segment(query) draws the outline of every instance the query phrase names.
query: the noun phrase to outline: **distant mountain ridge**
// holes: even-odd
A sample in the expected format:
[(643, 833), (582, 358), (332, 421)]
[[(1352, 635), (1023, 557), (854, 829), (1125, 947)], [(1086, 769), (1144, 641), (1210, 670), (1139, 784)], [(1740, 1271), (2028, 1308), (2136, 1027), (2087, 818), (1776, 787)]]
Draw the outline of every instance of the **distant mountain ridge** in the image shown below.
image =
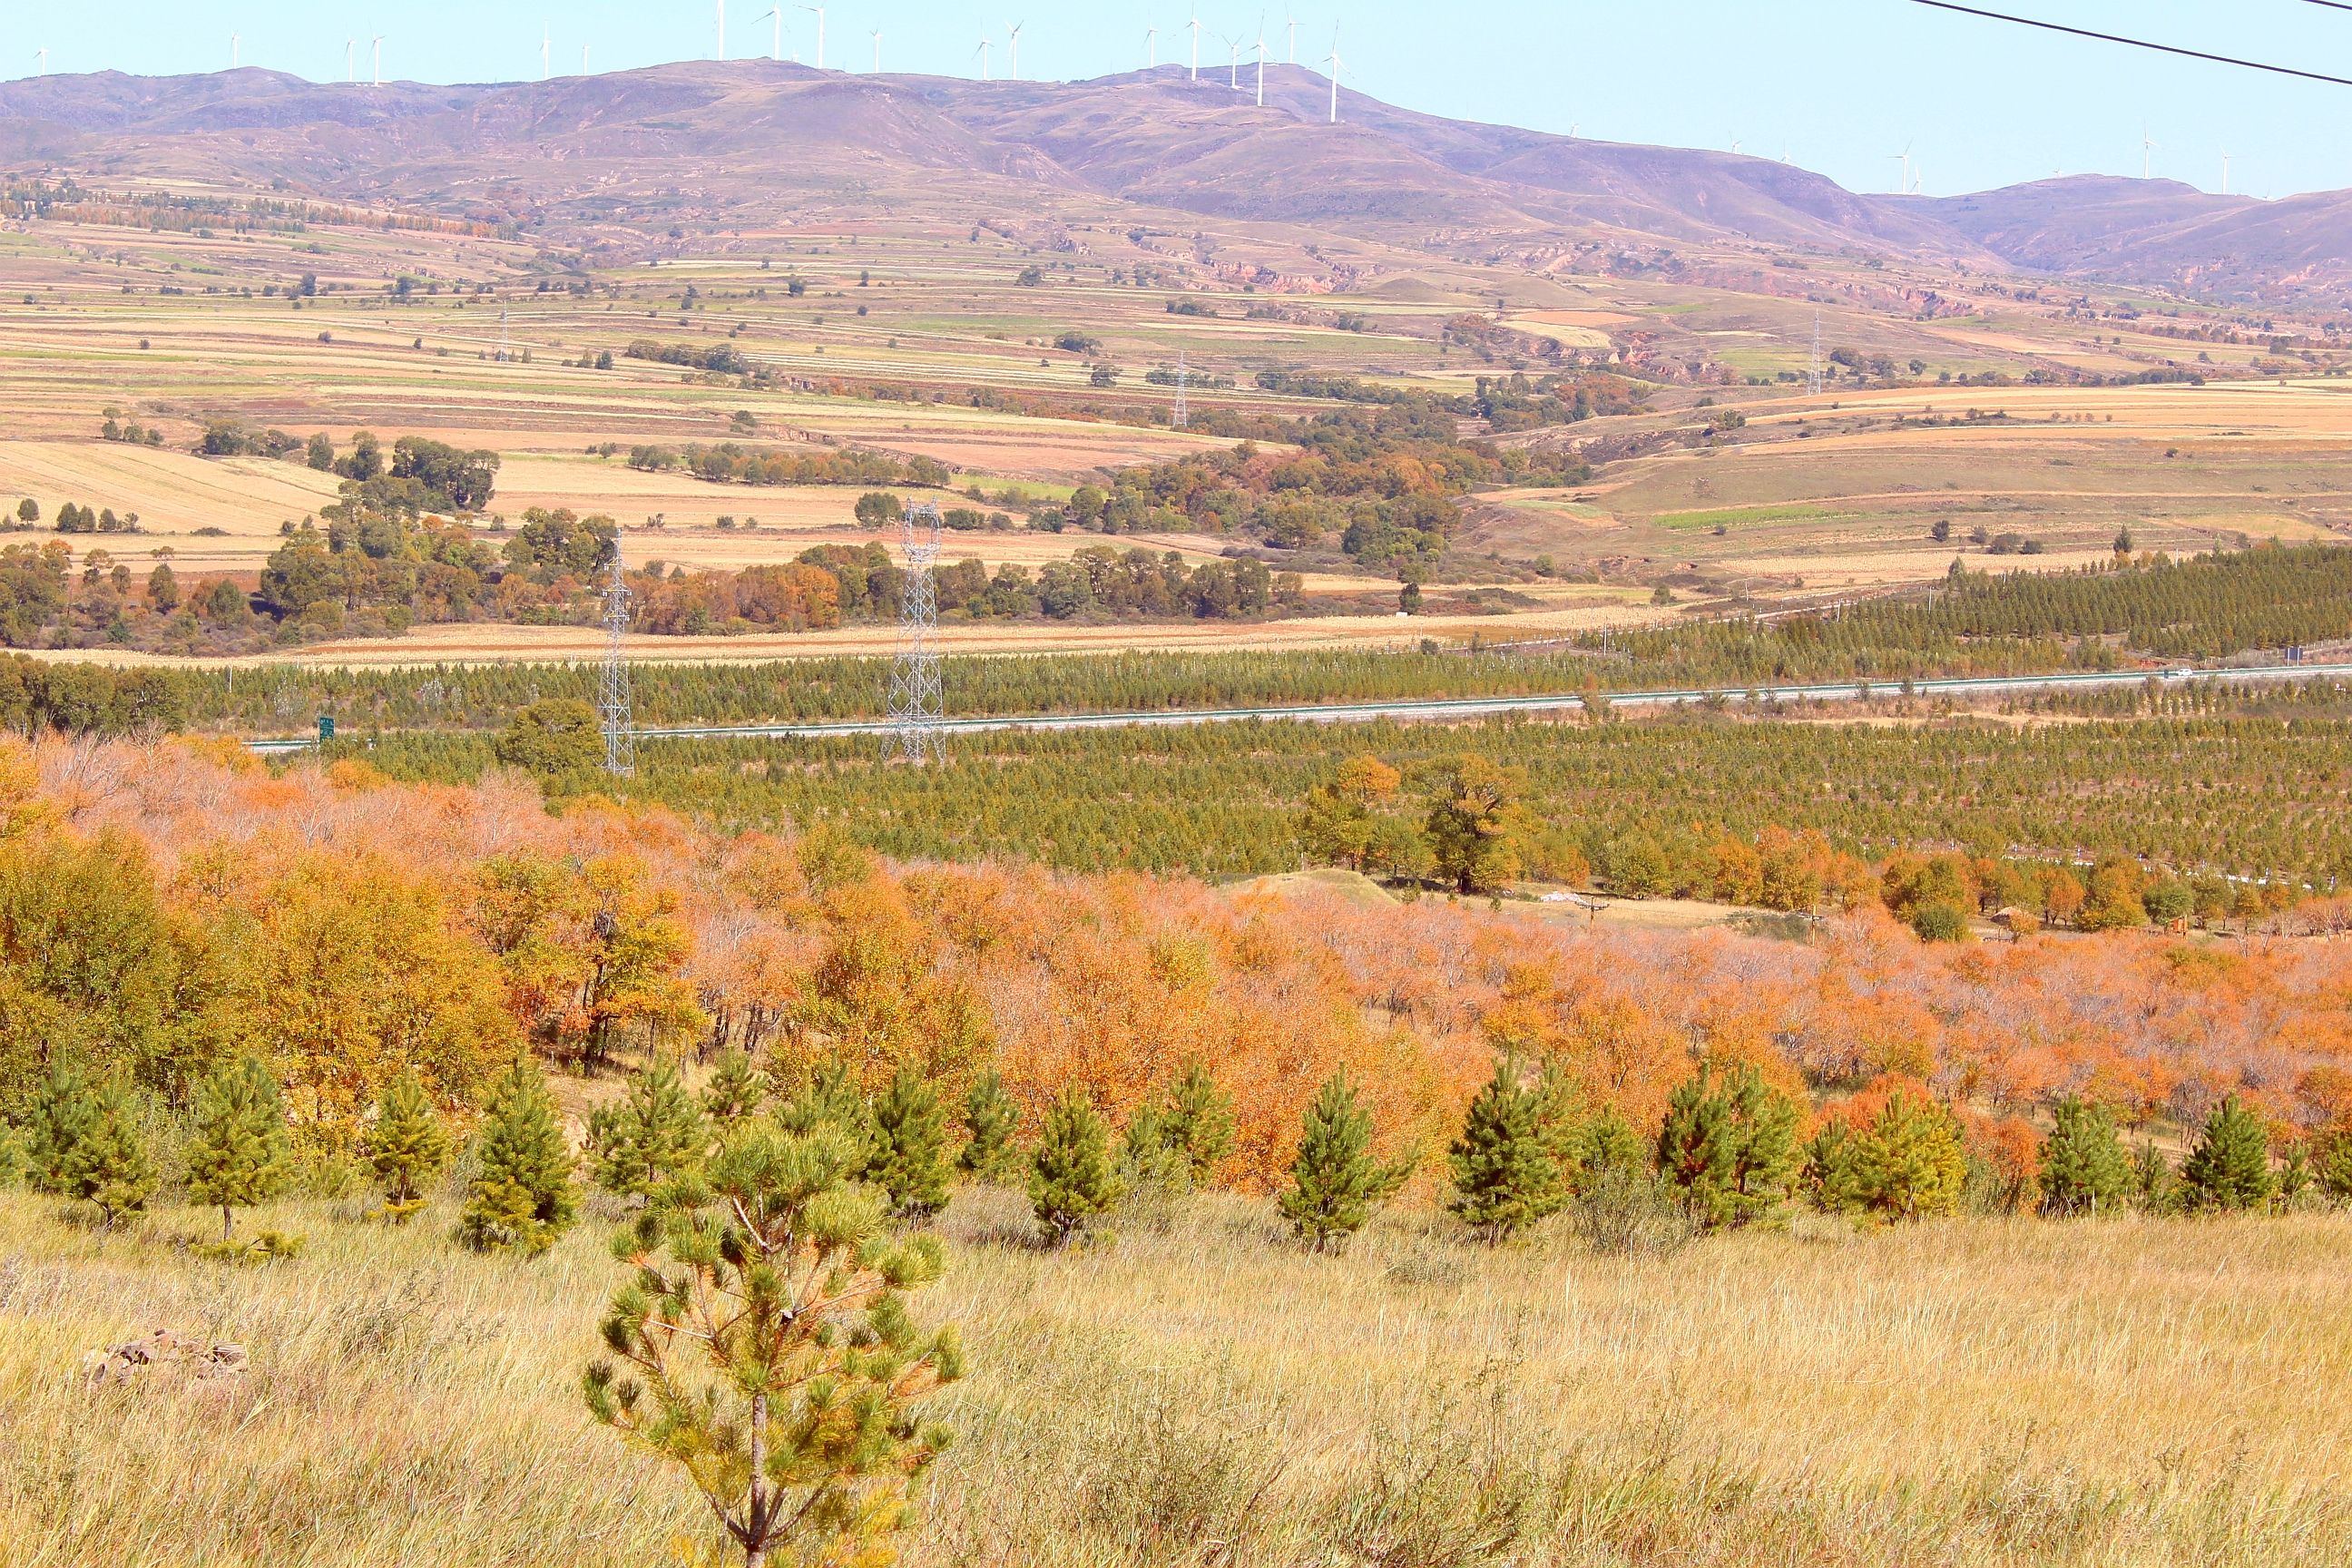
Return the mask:
[(1947, 199), (1857, 195), (1814, 173), (1758, 157), (1587, 140), (1421, 114), (1346, 89), (1338, 125), (1328, 123), (1328, 79), (1297, 66), (1268, 66), (1265, 104), (1174, 66), (1071, 83), (980, 82), (942, 77), (855, 75), (764, 61), (673, 65), (539, 83), (445, 86), (320, 84), (256, 68), (190, 77), (52, 76), (0, 85), (0, 159), (16, 170), (269, 182), (343, 199), (383, 197), (564, 228), (691, 184), (705, 220), (722, 210), (756, 213), (891, 184), (1092, 195), (1170, 210), (1402, 238), (1442, 233), (1647, 237), (1662, 243), (1743, 242), (1797, 250), (1876, 253), (2137, 284), (2243, 300), (2335, 304), (2352, 296), (2352, 191), (2265, 202), (2210, 195), (2179, 184), (2079, 175)]

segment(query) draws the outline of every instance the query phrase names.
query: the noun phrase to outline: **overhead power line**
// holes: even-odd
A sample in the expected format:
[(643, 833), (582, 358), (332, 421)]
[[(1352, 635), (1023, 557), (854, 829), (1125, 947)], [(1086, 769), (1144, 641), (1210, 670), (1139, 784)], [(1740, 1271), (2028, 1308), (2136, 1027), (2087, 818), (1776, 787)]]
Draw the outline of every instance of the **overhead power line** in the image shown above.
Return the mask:
[(2305, 3), (2342, 11), (2352, 12), (2352, 0), (2305, 0)]
[[(2074, 26), (1952, 3), (1948, 0), (1910, 0), (1924, 6), (2083, 38), (2117, 44), (2188, 58), (2227, 65), (2317, 82), (2352, 87), (2352, 79), (2328, 75)], [(2334, 4), (2334, 0), (2314, 0), (2317, 3)], [(2352, 10), (2352, 4), (2336, 7)]]

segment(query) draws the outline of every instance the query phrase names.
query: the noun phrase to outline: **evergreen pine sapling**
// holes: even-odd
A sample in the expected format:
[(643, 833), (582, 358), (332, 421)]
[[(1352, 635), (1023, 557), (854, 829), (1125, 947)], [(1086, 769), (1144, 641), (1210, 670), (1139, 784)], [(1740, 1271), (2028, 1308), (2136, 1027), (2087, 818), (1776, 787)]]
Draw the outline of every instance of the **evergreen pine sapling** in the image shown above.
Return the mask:
[(2066, 1216), (2095, 1214), (2120, 1206), (2133, 1186), (2132, 1169), (2107, 1107), (2069, 1096), (2053, 1108), (2053, 1127), (2040, 1147), (2041, 1208), (2045, 1215)]
[(57, 1194), (68, 1192), (65, 1163), (74, 1148), (97, 1122), (99, 1101), (84, 1077), (60, 1063), (42, 1081), (31, 1104), (26, 1132), (26, 1161), (30, 1184), (36, 1191)]
[(843, 1568), (896, 1562), (893, 1541), (912, 1521), (911, 1489), (947, 1443), (945, 1430), (916, 1419), (915, 1402), (962, 1372), (953, 1329), (925, 1332), (913, 1323), (906, 1296), (940, 1277), (944, 1253), (935, 1237), (890, 1238), (878, 1193), (856, 1184), (856, 1152), (830, 1122), (800, 1135), (754, 1119), (738, 1123), (709, 1162), (694, 1203), (646, 1208), (613, 1248), (629, 1272), (600, 1328), (607, 1354), (586, 1369), (583, 1387), (589, 1412), (635, 1447), (680, 1465), (750, 1568), (778, 1562)]
[(14, 1125), (0, 1121), (0, 1191), (12, 1190), (26, 1180), (30, 1169), (27, 1140)]
[(1192, 1164), (1172, 1137), (1164, 1110), (1148, 1101), (1137, 1106), (1124, 1129), (1118, 1162), (1118, 1181), (1126, 1193), (1179, 1196), (1190, 1190)]
[(292, 1152), (279, 1086), (260, 1060), (248, 1057), (215, 1073), (198, 1090), (194, 1138), (187, 1151), (187, 1194), (192, 1203), (221, 1209), (223, 1250), (233, 1247), (235, 1209), (264, 1204), (282, 1193), (293, 1175)]
[(136, 1108), (121, 1085), (110, 1082), (89, 1093), (92, 1114), (86, 1128), (58, 1162), (57, 1191), (97, 1205), (104, 1226), (110, 1229), (122, 1214), (142, 1211), (156, 1188), (157, 1177), (138, 1123)]
[(1604, 1104), (1583, 1122), (1575, 1148), (1580, 1163), (1580, 1181), (1590, 1182), (1610, 1173), (1635, 1173), (1643, 1168), (1647, 1155), (1641, 1140), (1615, 1106)]
[(1020, 1120), (1019, 1109), (1005, 1092), (1000, 1074), (992, 1068), (975, 1080), (963, 1100), (962, 1117), (966, 1141), (957, 1158), (958, 1167), (975, 1181), (1007, 1181), (1019, 1171), (1022, 1163), (1013, 1142)]
[(1538, 1135), (1558, 1169), (1564, 1194), (1571, 1194), (1582, 1191), (1590, 1168), (1587, 1161), (1589, 1135), (1594, 1118), (1583, 1115), (1578, 1085), (1554, 1062), (1547, 1061), (1537, 1080)]
[(723, 1051), (701, 1098), (702, 1111), (722, 1133), (756, 1111), (764, 1102), (771, 1088), (767, 1076), (759, 1069), (749, 1051), (730, 1049)]
[(490, 1089), (481, 1129), (479, 1166), (460, 1216), (459, 1237), (467, 1245), (480, 1250), (510, 1249), (533, 1257), (546, 1250), (575, 1217), (577, 1199), (572, 1178), (574, 1162), (555, 1118), (551, 1102), (539, 1069), (527, 1057), (519, 1056)]
[(872, 1141), (866, 1178), (883, 1191), (894, 1217), (919, 1221), (939, 1213), (947, 1204), (949, 1181), (945, 1154), (947, 1114), (930, 1083), (910, 1064), (903, 1065), (871, 1107)]
[(1231, 1097), (1222, 1090), (1199, 1060), (1188, 1061), (1171, 1089), (1162, 1115), (1164, 1135), (1169, 1146), (1181, 1152), (1187, 1162), (1189, 1179), (1193, 1186), (1205, 1185), (1215, 1168), (1232, 1151), (1236, 1131)]
[(2267, 1131), (2260, 1117), (2229, 1095), (2210, 1113), (2199, 1142), (2182, 1166), (2181, 1178), (2189, 1202), (2196, 1207), (2221, 1210), (2240, 1210), (2261, 1207), (2270, 1200), (2276, 1187), (2269, 1162)]
[(853, 1170), (862, 1178), (873, 1146), (869, 1108), (857, 1079), (845, 1062), (835, 1059), (821, 1066), (799, 1092), (787, 1100), (777, 1111), (778, 1120), (787, 1131), (812, 1136), (824, 1127), (832, 1127), (849, 1152)]
[(1867, 1207), (1887, 1217), (1906, 1221), (1956, 1211), (1967, 1179), (1967, 1158), (1958, 1125), (1948, 1109), (1920, 1094), (1906, 1092), (1891, 1096), (1859, 1139), (1862, 1165), (1868, 1189)]
[(2338, 1202), (2352, 1201), (2352, 1122), (2342, 1122), (2316, 1137), (2313, 1164), (2315, 1180), (2323, 1192)]
[(1372, 1124), (1344, 1072), (1326, 1080), (1305, 1115), (1300, 1142), (1291, 1167), (1291, 1185), (1277, 1195), (1277, 1209), (1317, 1253), (1334, 1248), (1360, 1229), (1375, 1206), (1393, 1194), (1411, 1173), (1410, 1159), (1384, 1166), (1371, 1156)]
[(425, 1206), (425, 1190), (445, 1167), (451, 1152), (450, 1138), (415, 1071), (404, 1068), (385, 1082), (377, 1100), (375, 1119), (366, 1136), (365, 1154), (383, 1200), (379, 1212), (394, 1224), (403, 1224)]
[(1737, 1226), (1768, 1217), (1787, 1196), (1795, 1162), (1796, 1107), (1787, 1097), (1771, 1089), (1751, 1063), (1720, 1079), (1706, 1066), (1674, 1091), (1655, 1149), (1660, 1178), (1702, 1229)]
[(624, 1101), (592, 1112), (589, 1131), (594, 1181), (614, 1194), (647, 1201), (676, 1195), (673, 1188), (694, 1174), (708, 1150), (709, 1131), (698, 1105), (685, 1089), (674, 1066), (663, 1063), (635, 1074)]
[(2282, 1208), (2299, 1207), (2312, 1189), (2313, 1180), (2307, 1140), (2297, 1139), (2289, 1145), (2277, 1175), (2277, 1196)]
[(2180, 1197), (2178, 1179), (2169, 1163), (2151, 1141), (2144, 1141), (2132, 1159), (2131, 1198), (2142, 1211), (2153, 1215), (2171, 1214), (2179, 1206)]
[(1113, 1165), (1107, 1126), (1083, 1089), (1072, 1087), (1049, 1109), (1032, 1158), (1027, 1191), (1034, 1212), (1048, 1244), (1062, 1247), (1080, 1236), (1097, 1218), (1111, 1210), (1124, 1194), (1124, 1185)]
[(1448, 1163), (1455, 1192), (1447, 1207), (1490, 1243), (1498, 1243), (1559, 1210), (1566, 1197), (1559, 1166), (1546, 1144), (1540, 1123), (1543, 1097), (1523, 1082), (1517, 1058), (1507, 1054), (1497, 1058), (1494, 1074), (1471, 1104), (1463, 1131), (1449, 1150)]

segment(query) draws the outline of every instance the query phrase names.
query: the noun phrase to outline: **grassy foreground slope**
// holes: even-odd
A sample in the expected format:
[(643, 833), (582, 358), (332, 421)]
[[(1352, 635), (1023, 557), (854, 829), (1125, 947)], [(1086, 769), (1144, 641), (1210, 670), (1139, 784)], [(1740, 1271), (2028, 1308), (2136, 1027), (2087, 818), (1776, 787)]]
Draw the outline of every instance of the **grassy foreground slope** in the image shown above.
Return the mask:
[[(1387, 1217), (1337, 1259), (1276, 1244), (1270, 1207), (1205, 1197), (1093, 1253), (1044, 1254), (1005, 1237), (1027, 1227), (1018, 1199), (984, 1188), (961, 1194), (947, 1220), (952, 1271), (921, 1309), (964, 1325), (974, 1370), (935, 1410), (957, 1428), (908, 1559), (912, 1563), (1294, 1563), (2323, 1564), (2352, 1556), (2352, 1505), (2337, 1461), (2352, 1436), (2352, 1352), (2337, 1310), (2352, 1220), (2126, 1221), (2064, 1226), (1979, 1219), (1861, 1237), (1824, 1230), (1718, 1238), (1673, 1254), (1601, 1257), (1560, 1237), (1526, 1249), (1489, 1251), (1410, 1211)], [(453, 1568), (559, 1560), (589, 1568), (684, 1560), (706, 1527), (672, 1479), (623, 1452), (583, 1415), (574, 1383), (613, 1268), (593, 1223), (533, 1266), (481, 1259), (449, 1247), (434, 1221), (391, 1235), (352, 1224), (360, 1205), (292, 1205), (263, 1218), (310, 1232), (313, 1250), (294, 1267), (230, 1273), (189, 1268), (173, 1241), (194, 1219), (167, 1213), (108, 1240), (58, 1222), (47, 1201), (0, 1196), (0, 1531), (19, 1563), (213, 1568), (267, 1563)], [(251, 1372), (223, 1383), (89, 1391), (75, 1373), (81, 1352), (166, 1325), (244, 1344)]]

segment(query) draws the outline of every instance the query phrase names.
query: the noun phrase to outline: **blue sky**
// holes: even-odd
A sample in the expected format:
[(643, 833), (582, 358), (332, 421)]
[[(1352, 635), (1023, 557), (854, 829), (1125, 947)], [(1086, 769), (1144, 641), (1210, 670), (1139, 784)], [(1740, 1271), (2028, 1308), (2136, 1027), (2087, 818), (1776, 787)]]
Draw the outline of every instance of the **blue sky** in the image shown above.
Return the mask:
[[(1299, 58), (1321, 59), (1339, 24), (1348, 86), (1425, 110), (1604, 138), (1728, 149), (1792, 160), (1861, 190), (1891, 190), (1906, 144), (1928, 194), (1947, 195), (2063, 172), (2139, 173), (2143, 126), (2155, 142), (2154, 172), (2216, 190), (2229, 153), (2231, 189), (2263, 196), (2352, 186), (2352, 91), (2010, 27), (1894, 0), (1272, 0), (1262, 25), (1277, 59), (1286, 48), (1285, 15), (1297, 16)], [(237, 32), (243, 61), (326, 80), (342, 77), (345, 42), (383, 34), (385, 76), (439, 81), (535, 78), (544, 25), (558, 73), (578, 69), (583, 42), (596, 71), (712, 54), (716, 29), (713, 0), (113, 0), (59, 11), (18, 0), (0, 9), (0, 76), (30, 75), (44, 46), (51, 73), (110, 68), (153, 75), (224, 68)], [(1183, 58), (1191, 5), (1179, 0), (837, 0), (827, 7), (827, 65), (867, 69), (878, 26), (886, 69), (977, 75), (976, 41), (986, 31), (1001, 75), (1007, 24), (1022, 20), (1021, 74), (1071, 79), (1140, 66), (1147, 26), (1159, 27), (1160, 59)], [(2352, 12), (2287, 0), (1975, 0), (1987, 7), (2352, 77)], [(1262, 0), (1203, 0), (1202, 61), (1228, 58), (1212, 33), (1257, 37)], [(730, 5), (730, 56), (766, 52), (770, 0)], [(786, 15), (785, 50), (813, 59), (816, 18), (796, 8)]]

